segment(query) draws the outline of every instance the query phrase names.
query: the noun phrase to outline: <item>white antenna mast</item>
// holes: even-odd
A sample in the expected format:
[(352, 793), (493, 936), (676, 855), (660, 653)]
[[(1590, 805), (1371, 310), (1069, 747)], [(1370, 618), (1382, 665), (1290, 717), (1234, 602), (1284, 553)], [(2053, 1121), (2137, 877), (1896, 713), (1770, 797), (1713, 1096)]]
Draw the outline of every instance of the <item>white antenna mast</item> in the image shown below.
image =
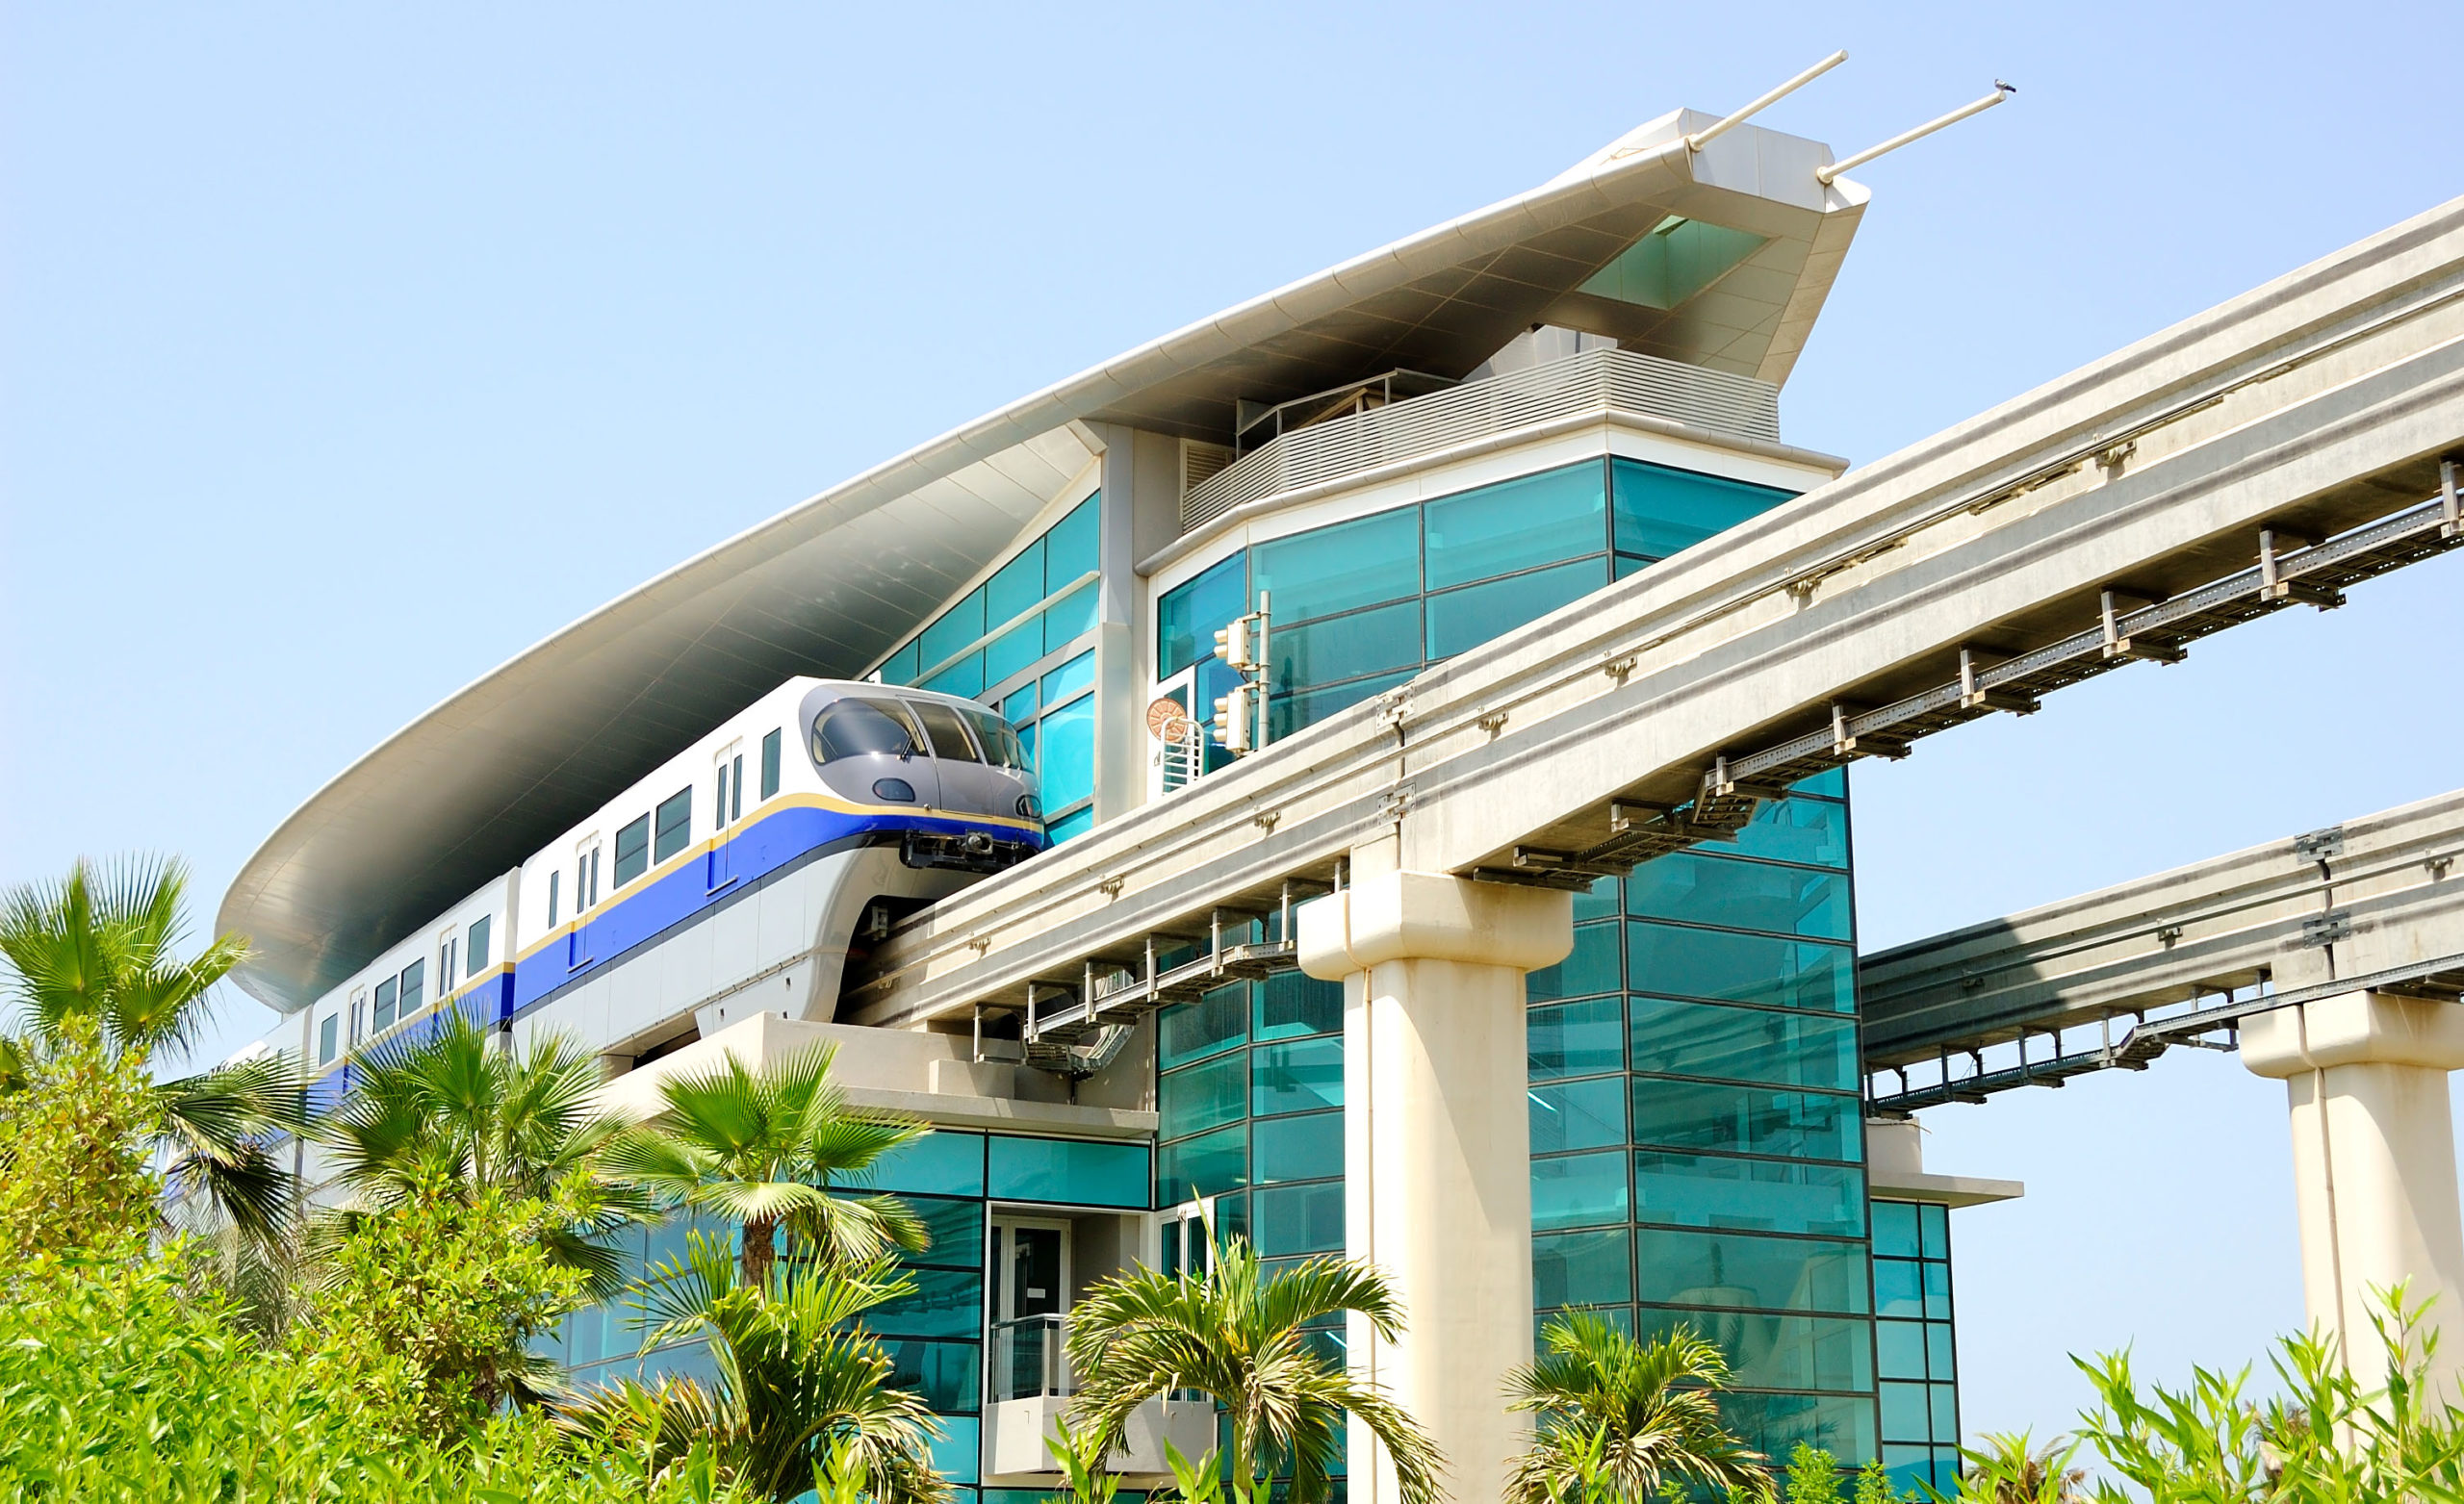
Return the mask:
[(1689, 152), (1699, 152), (1709, 141), (1847, 60), (1849, 54), (1842, 48), (1735, 112), (1701, 131), (1687, 135), (1684, 140)]
[(1817, 168), (1814, 175), (1821, 184), (1828, 186), (1839, 176), (1864, 164), (2001, 103), (2016, 91), (2015, 86), (1996, 80), (1993, 92), (1933, 120), (1848, 157)]

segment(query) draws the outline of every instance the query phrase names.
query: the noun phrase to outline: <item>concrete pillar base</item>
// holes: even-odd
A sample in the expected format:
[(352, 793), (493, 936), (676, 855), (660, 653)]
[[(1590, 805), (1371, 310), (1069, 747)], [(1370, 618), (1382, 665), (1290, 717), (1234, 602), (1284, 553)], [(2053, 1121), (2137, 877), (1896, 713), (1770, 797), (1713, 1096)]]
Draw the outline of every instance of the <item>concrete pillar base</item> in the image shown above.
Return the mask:
[[(1354, 1372), (1381, 1386), (1427, 1428), (1450, 1460), (1448, 1492), (1458, 1500), (1496, 1499), (1527, 1434), (1527, 1419), (1503, 1411), (1502, 1376), (1533, 1356), (1525, 973), (1561, 960), (1572, 948), (1570, 894), (1470, 881), (1441, 875), (1390, 870), (1299, 909), (1298, 958), (1312, 977), (1344, 981), (1348, 1253), (1386, 1271), (1403, 1302), (1408, 1327), (1397, 1342), (1377, 1343), (1360, 1321), (1349, 1335)], [(1396, 1504), (1399, 1495), (1389, 1461), (1356, 1421), (1348, 1440), (1354, 1504)]]
[(2241, 1028), (2241, 1055), (2248, 1070), (2287, 1082), (2307, 1318), (2338, 1340), (2346, 1358), (2367, 1381), (2376, 1381), (2382, 1354), (2372, 1322), (2381, 1292), (2403, 1281), (2411, 1304), (2434, 1297), (2426, 1324), (2445, 1331), (2432, 1381), (2449, 1387), (2464, 1369), (2464, 1234), (2447, 1073), (2464, 1065), (2464, 1009), (2450, 1004), (2359, 992), (2252, 1016)]

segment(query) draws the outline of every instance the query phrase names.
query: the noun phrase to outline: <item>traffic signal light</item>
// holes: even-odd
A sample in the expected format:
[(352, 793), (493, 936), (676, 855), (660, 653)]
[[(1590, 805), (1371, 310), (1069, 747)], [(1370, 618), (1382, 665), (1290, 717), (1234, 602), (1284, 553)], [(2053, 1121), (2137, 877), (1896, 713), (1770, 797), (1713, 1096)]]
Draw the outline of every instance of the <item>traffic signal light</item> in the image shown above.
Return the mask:
[(1247, 682), (1234, 686), (1227, 695), (1218, 698), (1215, 704), (1214, 728), (1216, 739), (1227, 751), (1235, 754), (1246, 753), (1252, 747), (1251, 730), (1254, 721), (1256, 686)]

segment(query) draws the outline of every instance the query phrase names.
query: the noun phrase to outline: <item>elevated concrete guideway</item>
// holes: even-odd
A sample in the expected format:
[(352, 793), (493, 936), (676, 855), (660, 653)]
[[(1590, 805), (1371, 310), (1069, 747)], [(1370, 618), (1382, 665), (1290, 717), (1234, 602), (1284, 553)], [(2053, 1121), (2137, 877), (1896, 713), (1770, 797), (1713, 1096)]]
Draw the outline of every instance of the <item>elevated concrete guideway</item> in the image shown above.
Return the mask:
[(2334, 604), (2347, 585), (2464, 544), (2438, 461), (2464, 448), (2464, 200), (2367, 240), (1745, 523), (912, 918), (886, 942), (842, 1003), (842, 1019), (891, 1026), (962, 1021), (978, 1006), (1037, 1007), (1053, 1029), (1075, 1033), (1143, 1009), (1219, 966), (1289, 964), (1290, 945), (1223, 954), (1169, 976), (1154, 972), (1159, 937), (1207, 940), (1217, 925), (1332, 885), (1354, 850), (1375, 846), (1391, 869), (1566, 886), (1734, 829), (1777, 785), (1987, 713), (2032, 708), (2039, 694), (2140, 659), (2173, 660), (2196, 637), (2294, 603)]
[(2200, 1042), (2223, 1047), (2252, 1016), (2359, 990), (2451, 1002), (2464, 992), (2464, 791), (2458, 791), (1874, 954), (1859, 968), (1870, 1097), (1884, 1110), (1912, 1110), (2114, 1067), (2142, 1068), (2170, 1046)]

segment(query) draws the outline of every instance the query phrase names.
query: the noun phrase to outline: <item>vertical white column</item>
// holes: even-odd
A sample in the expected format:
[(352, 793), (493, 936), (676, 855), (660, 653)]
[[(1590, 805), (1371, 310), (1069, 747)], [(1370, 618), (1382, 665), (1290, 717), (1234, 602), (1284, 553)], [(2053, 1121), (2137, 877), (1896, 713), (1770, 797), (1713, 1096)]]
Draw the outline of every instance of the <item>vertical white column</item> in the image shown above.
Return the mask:
[[(1383, 1388), (1426, 1427), (1450, 1459), (1449, 1493), (1460, 1501), (1496, 1499), (1528, 1431), (1524, 1417), (1507, 1415), (1501, 1383), (1508, 1369), (1533, 1355), (1525, 973), (1562, 959), (1572, 948), (1571, 897), (1561, 892), (1467, 881), (1444, 875), (1388, 871), (1300, 908), (1297, 939), (1304, 971), (1345, 983), (1348, 1252), (1383, 1269), (1397, 1286), (1409, 1325), (1398, 1341), (1376, 1342), (1357, 1320), (1349, 1337), (1354, 1371)], [(1361, 1504), (1396, 1504), (1392, 1465), (1356, 1421), (1349, 1438), (1351, 1497)]]
[(2406, 1281), (2408, 1301), (2435, 1297), (2428, 1323), (2444, 1330), (2434, 1379), (2450, 1385), (2464, 1367), (2464, 1233), (2447, 1074), (2464, 1064), (2464, 1009), (2454, 1005), (2358, 992), (2253, 1016), (2241, 1029), (2241, 1055), (2248, 1070), (2287, 1082), (2308, 1321), (2331, 1334), (2361, 1377), (2375, 1382), (2382, 1358), (2371, 1322), (2377, 1292)]

